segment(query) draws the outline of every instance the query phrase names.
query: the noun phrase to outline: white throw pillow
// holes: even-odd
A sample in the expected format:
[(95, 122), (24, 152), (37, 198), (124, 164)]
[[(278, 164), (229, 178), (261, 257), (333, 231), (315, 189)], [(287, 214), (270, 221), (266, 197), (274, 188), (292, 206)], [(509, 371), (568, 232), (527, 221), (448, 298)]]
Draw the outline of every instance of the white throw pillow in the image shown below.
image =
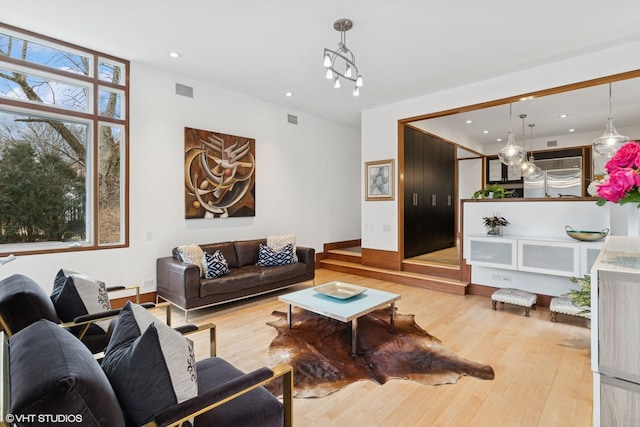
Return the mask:
[(293, 248), (293, 257), (294, 263), (299, 261), (296, 253), (295, 234), (287, 234), (283, 235), (267, 235), (267, 246), (271, 248), (276, 252), (280, 252), (286, 245), (291, 244)]
[(203, 261), (204, 253), (200, 246), (196, 244), (192, 244), (188, 245), (177, 246), (177, 250), (181, 257), (183, 262), (196, 265), (200, 268), (200, 277), (204, 277), (204, 270)]

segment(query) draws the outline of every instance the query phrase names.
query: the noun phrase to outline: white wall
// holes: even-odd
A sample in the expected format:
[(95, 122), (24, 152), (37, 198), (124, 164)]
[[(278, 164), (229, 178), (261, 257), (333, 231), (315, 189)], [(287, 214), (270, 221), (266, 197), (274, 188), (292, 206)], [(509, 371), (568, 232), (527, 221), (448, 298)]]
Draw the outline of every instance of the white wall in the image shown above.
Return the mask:
[[(50, 292), (56, 271), (63, 266), (105, 281), (108, 286), (121, 283), (146, 285), (141, 291), (148, 292), (155, 290), (155, 258), (170, 255), (171, 248), (179, 244), (202, 243), (265, 237), (269, 234), (296, 233), (298, 245), (322, 249), (322, 243), (360, 238), (361, 208), (360, 131), (215, 87), (153, 69), (139, 63), (131, 63), (130, 190), (130, 248), (56, 254), (20, 256), (16, 260), (0, 268), (0, 278), (16, 273), (26, 274)], [(254, 138), (256, 142), (256, 216), (248, 218), (205, 219), (184, 220), (184, 126)], [(175, 95), (175, 82), (194, 87), (194, 99)], [(298, 126), (287, 123), (287, 113), (298, 116)]]
[[(640, 42), (634, 42), (597, 52), (507, 75), (427, 95), (365, 111), (362, 115), (362, 162), (388, 158), (397, 158), (397, 134), (398, 120), (455, 108), (532, 92), (618, 73), (640, 69)], [(397, 200), (380, 207), (380, 202), (362, 202), (362, 246), (368, 248), (392, 251), (398, 251)], [(389, 225), (390, 232), (382, 232), (382, 224)], [(481, 147), (469, 146), (469, 148), (482, 152)], [(366, 227), (367, 223), (374, 227)]]

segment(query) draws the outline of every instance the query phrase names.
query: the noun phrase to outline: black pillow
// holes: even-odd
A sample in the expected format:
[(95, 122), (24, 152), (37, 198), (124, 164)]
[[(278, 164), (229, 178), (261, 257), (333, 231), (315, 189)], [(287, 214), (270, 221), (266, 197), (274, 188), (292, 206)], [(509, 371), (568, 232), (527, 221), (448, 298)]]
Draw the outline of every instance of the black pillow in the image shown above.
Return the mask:
[[(107, 291), (104, 282), (97, 280), (85, 275), (69, 270), (60, 269), (55, 278), (51, 298), (60, 319), (64, 322), (70, 322), (78, 316), (106, 311), (111, 308)], [(108, 331), (110, 321), (104, 321), (92, 324), (86, 334), (103, 334)], [(77, 334), (81, 328), (72, 328), (72, 332)]]
[(12, 336), (9, 341), (10, 363), (11, 408), (8, 412), (15, 416), (20, 415), (42, 417), (49, 415), (66, 417), (62, 422), (59, 418), (53, 421), (41, 420), (37, 418), (29, 425), (63, 425), (119, 427), (126, 425), (116, 396), (106, 376), (89, 350), (75, 337), (56, 324), (45, 319), (41, 319)]
[(101, 366), (109, 379), (127, 416), (137, 425), (142, 425), (152, 420), (154, 415), (160, 411), (197, 395), (197, 381), (193, 343), (165, 324), (148, 311), (138, 305), (127, 302), (118, 317)]

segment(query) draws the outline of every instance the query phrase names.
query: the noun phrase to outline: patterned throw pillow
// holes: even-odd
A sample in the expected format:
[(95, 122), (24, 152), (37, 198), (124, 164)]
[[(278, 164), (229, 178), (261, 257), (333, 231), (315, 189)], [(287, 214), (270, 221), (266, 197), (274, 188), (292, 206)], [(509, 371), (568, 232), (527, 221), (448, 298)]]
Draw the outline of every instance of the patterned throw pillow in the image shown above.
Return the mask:
[[(110, 303), (105, 283), (82, 274), (70, 270), (60, 269), (55, 278), (52, 292), (51, 299), (60, 319), (64, 322), (70, 322), (77, 317), (83, 315), (97, 313), (110, 310)], [(86, 334), (104, 334), (108, 329), (110, 321), (103, 321), (92, 324)], [(82, 327), (70, 329), (75, 334), (79, 333)]]
[(200, 270), (200, 277), (204, 277), (204, 273), (203, 260), (204, 253), (200, 246), (196, 244), (192, 244), (188, 245), (177, 246), (177, 250), (181, 257), (183, 262), (190, 264), (194, 264), (198, 266)]
[(287, 234), (283, 235), (267, 235), (267, 246), (273, 249), (277, 252), (281, 251), (286, 245), (291, 244), (293, 248), (293, 254), (294, 262), (298, 262), (298, 258), (296, 252), (296, 241), (295, 234)]
[(220, 250), (216, 250), (214, 254), (204, 253), (203, 261), (205, 277), (209, 279), (221, 277), (229, 274), (230, 272), (227, 261), (223, 255)]
[(176, 404), (197, 396), (197, 379), (193, 343), (176, 331), (162, 322), (143, 307), (127, 302), (118, 318), (101, 366), (111, 383), (124, 411), (136, 425), (143, 425), (152, 420), (156, 413)]
[(265, 245), (259, 244), (259, 248), (258, 261), (256, 265), (265, 267), (282, 265), (291, 264), (295, 263), (293, 256), (293, 246), (290, 244), (286, 245), (281, 251), (277, 252), (273, 249)]

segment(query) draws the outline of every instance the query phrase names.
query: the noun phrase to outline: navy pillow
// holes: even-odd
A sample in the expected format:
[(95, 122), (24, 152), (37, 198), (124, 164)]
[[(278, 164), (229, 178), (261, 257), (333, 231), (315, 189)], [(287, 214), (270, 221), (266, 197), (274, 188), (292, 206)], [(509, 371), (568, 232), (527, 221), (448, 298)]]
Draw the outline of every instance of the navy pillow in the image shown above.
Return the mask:
[(293, 246), (292, 244), (285, 245), (281, 250), (277, 252), (273, 249), (265, 245), (259, 244), (259, 248), (258, 261), (256, 265), (265, 267), (291, 264), (295, 263), (294, 257)]
[(212, 254), (205, 252), (203, 258), (204, 276), (209, 279), (221, 277), (229, 274), (230, 272), (227, 261), (224, 256), (220, 250), (216, 250), (214, 254)]
[(155, 414), (176, 404), (197, 396), (197, 379), (193, 343), (182, 335), (165, 324), (141, 306), (127, 302), (118, 318), (101, 366), (109, 379), (125, 413), (137, 425), (142, 425), (152, 420)]

